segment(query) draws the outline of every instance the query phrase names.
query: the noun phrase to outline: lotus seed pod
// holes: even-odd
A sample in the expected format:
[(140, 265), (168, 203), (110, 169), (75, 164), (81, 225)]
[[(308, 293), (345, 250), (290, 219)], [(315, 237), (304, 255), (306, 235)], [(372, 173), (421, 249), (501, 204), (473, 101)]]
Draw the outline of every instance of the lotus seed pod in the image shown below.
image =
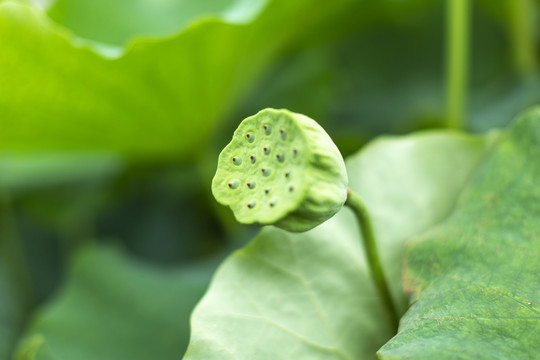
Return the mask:
[(299, 232), (306, 231), (318, 225), (331, 217), (341, 209), (347, 197), (348, 180), (344, 162), (340, 152), (322, 127), (308, 117), (285, 110), (265, 109), (243, 121), (234, 133), (232, 141), (224, 148), (219, 157), (217, 171), (212, 183), (212, 191), (218, 202), (231, 208), (237, 220), (244, 224), (274, 225), (289, 231)]

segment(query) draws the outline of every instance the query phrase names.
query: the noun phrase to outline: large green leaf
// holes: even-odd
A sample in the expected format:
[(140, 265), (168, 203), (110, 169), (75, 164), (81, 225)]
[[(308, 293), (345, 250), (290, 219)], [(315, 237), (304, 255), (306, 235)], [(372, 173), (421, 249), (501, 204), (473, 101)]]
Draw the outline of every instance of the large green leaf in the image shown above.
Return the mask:
[(412, 306), (402, 320), (398, 335), (382, 348), (381, 355), (385, 359), (534, 359), (540, 352), (540, 282), (538, 276), (540, 269), (540, 108), (534, 108), (520, 117), (491, 154), (487, 157), (462, 196), (454, 212), (442, 225), (411, 241), (406, 245), (405, 262), (406, 287), (412, 294)]
[(231, 22), (248, 22), (261, 11), (262, 7), (266, 4), (267, 0), (199, 0), (195, 1), (187, 0), (158, 1), (150, 0), (140, 0), (135, 2), (131, 0), (118, 0), (114, 1), (102, 0), (89, 1), (83, 0), (57, 0), (48, 11), (49, 16), (57, 22), (70, 29), (80, 37), (109, 44), (121, 46), (125, 45), (131, 40), (138, 37), (163, 37), (170, 36), (191, 24), (205, 17), (219, 17)]
[[(107, 59), (94, 52), (64, 29), (52, 23), (42, 12), (22, 3), (8, 0), (0, 2), (0, 79), (0, 149), (106, 149), (142, 157), (168, 157), (197, 156), (197, 150), (206, 147), (209, 133), (216, 131), (216, 122), (263, 69), (273, 57), (285, 48), (306, 38), (317, 38), (317, 34), (334, 32), (334, 23), (346, 11), (356, 6), (353, 0), (329, 1), (314, 8), (309, 0), (290, 2), (272, 1), (251, 23), (240, 25), (213, 18), (207, 18), (192, 24), (176, 36), (158, 40), (139, 40), (131, 42), (125, 53), (117, 59)], [(248, 6), (236, 16), (236, 20), (253, 16)]]
[(153, 359), (177, 359), (186, 348), (189, 336), (188, 318), (192, 308), (204, 291), (214, 266), (210, 262), (207, 266), (177, 270), (163, 270), (128, 259), (117, 250), (109, 248), (94, 248), (90, 247), (81, 252), (73, 261), (65, 287), (55, 300), (38, 312), (20, 346), (18, 359), (90, 360)]
[[(355, 359), (374, 358), (378, 348), (392, 336), (392, 331), (367, 269), (355, 219), (349, 209), (343, 209), (335, 217), (307, 233), (293, 234), (271, 227), (266, 228), (245, 248), (232, 255), (219, 269), (208, 292), (196, 309), (192, 317), (192, 339), (185, 359)], [(486, 141), (454, 133), (427, 132), (402, 138), (384, 138), (376, 141), (347, 162), (351, 188), (361, 195), (371, 212), (388, 278), (392, 281), (393, 295), (405, 311), (405, 298), (400, 289), (399, 260), (402, 244), (405, 238), (425, 229), (442, 220), (452, 209), (455, 199), (485, 151)]]

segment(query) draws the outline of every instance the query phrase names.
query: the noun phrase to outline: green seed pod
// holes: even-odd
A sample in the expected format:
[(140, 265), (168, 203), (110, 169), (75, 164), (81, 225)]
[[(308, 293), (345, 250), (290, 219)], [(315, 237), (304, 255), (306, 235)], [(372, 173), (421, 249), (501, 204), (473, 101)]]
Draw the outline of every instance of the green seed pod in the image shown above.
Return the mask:
[(231, 208), (239, 222), (248, 224), (273, 225), (289, 231), (299, 232), (306, 231), (320, 224), (331, 217), (341, 209), (347, 197), (348, 180), (344, 162), (340, 152), (322, 127), (308, 117), (285, 110), (265, 109), (243, 121), (234, 133), (232, 141), (224, 148), (219, 157), (217, 171), (212, 183), (212, 191), (218, 202)]

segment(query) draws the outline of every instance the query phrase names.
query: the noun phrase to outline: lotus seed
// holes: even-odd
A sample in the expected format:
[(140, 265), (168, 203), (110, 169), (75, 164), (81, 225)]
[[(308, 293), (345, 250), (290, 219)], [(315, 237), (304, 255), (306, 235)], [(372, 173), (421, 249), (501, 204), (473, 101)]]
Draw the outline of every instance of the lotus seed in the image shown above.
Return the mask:
[(282, 129), (280, 129), (281, 138), (284, 140), (286, 140), (287, 136), (286, 132)]
[(265, 194), (269, 194), (270, 190), (271, 192), (271, 187), (267, 187), (265, 190)]
[(295, 147), (293, 150), (293, 156), (296, 158), (298, 151)]
[(256, 201), (255, 200), (251, 200), (247, 205), (247, 207), (251, 209), (255, 207), (256, 203)]
[(254, 140), (254, 134), (252, 133), (248, 133), (247, 135), (246, 133), (246, 137), (248, 141), (248, 142), (252, 143)]
[(285, 177), (288, 178), (290, 176), (291, 172), (290, 170), (289, 170), (285, 172)]
[(232, 158), (233, 163), (238, 166), (239, 165), (242, 163), (242, 159), (238, 156), (236, 156)]
[(255, 163), (256, 161), (256, 155), (254, 154), (253, 153), (250, 157), (251, 163)]
[(262, 168), (261, 170), (264, 176), (269, 176), (271, 173), (271, 168)]
[(284, 155), (283, 153), (279, 153), (276, 155), (276, 159), (277, 158), (279, 162), (283, 162), (285, 160)]
[(276, 197), (275, 199), (274, 197), (269, 203), (270, 207), (274, 207), (276, 205), (277, 201)]
[(248, 182), (247, 185), (249, 189), (254, 189), (256, 185), (256, 182), (253, 180), (252, 180)]
[(265, 146), (263, 149), (264, 154), (267, 155), (270, 153), (270, 146)]
[(269, 125), (265, 125), (263, 126), (264, 130), (264, 131), (266, 135), (270, 135), (271, 133), (271, 127)]
[(238, 188), (239, 184), (240, 184), (239, 180), (235, 179), (231, 180), (228, 184), (228, 187), (232, 189), (234, 189)]
[(292, 192), (294, 189), (294, 187), (292, 186), (289, 187), (289, 192)]

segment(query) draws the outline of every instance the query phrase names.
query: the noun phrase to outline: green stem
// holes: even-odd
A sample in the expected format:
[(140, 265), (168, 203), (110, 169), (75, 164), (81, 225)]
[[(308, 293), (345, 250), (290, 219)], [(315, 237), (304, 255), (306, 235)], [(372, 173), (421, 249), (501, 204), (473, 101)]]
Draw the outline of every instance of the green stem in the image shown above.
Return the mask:
[(358, 221), (360, 230), (362, 235), (362, 239), (369, 267), (375, 282), (377, 289), (388, 314), (392, 329), (396, 334), (399, 323), (399, 318), (397, 308), (392, 299), (388, 284), (385, 278), (377, 248), (372, 223), (368, 212), (360, 197), (348, 189), (348, 195), (345, 203), (354, 213)]
[(18, 234), (17, 227), (14, 220), (10, 197), (6, 190), (0, 189), (0, 247), (2, 256), (1, 260), (3, 261), (10, 278), (15, 291), (17, 292), (20, 303), (25, 311), (32, 309), (35, 303), (30, 270), (28, 261), (23, 244)]
[(462, 128), (464, 124), (466, 105), (468, 70), (469, 10), (469, 0), (447, 0), (446, 41), (446, 56), (447, 60), (446, 69), (446, 125), (451, 128)]
[(508, 0), (509, 20), (512, 42), (514, 63), (517, 74), (524, 80), (537, 72), (537, 63), (535, 53), (535, 38), (534, 40), (535, 25), (534, 12), (535, 8), (532, 0)]

